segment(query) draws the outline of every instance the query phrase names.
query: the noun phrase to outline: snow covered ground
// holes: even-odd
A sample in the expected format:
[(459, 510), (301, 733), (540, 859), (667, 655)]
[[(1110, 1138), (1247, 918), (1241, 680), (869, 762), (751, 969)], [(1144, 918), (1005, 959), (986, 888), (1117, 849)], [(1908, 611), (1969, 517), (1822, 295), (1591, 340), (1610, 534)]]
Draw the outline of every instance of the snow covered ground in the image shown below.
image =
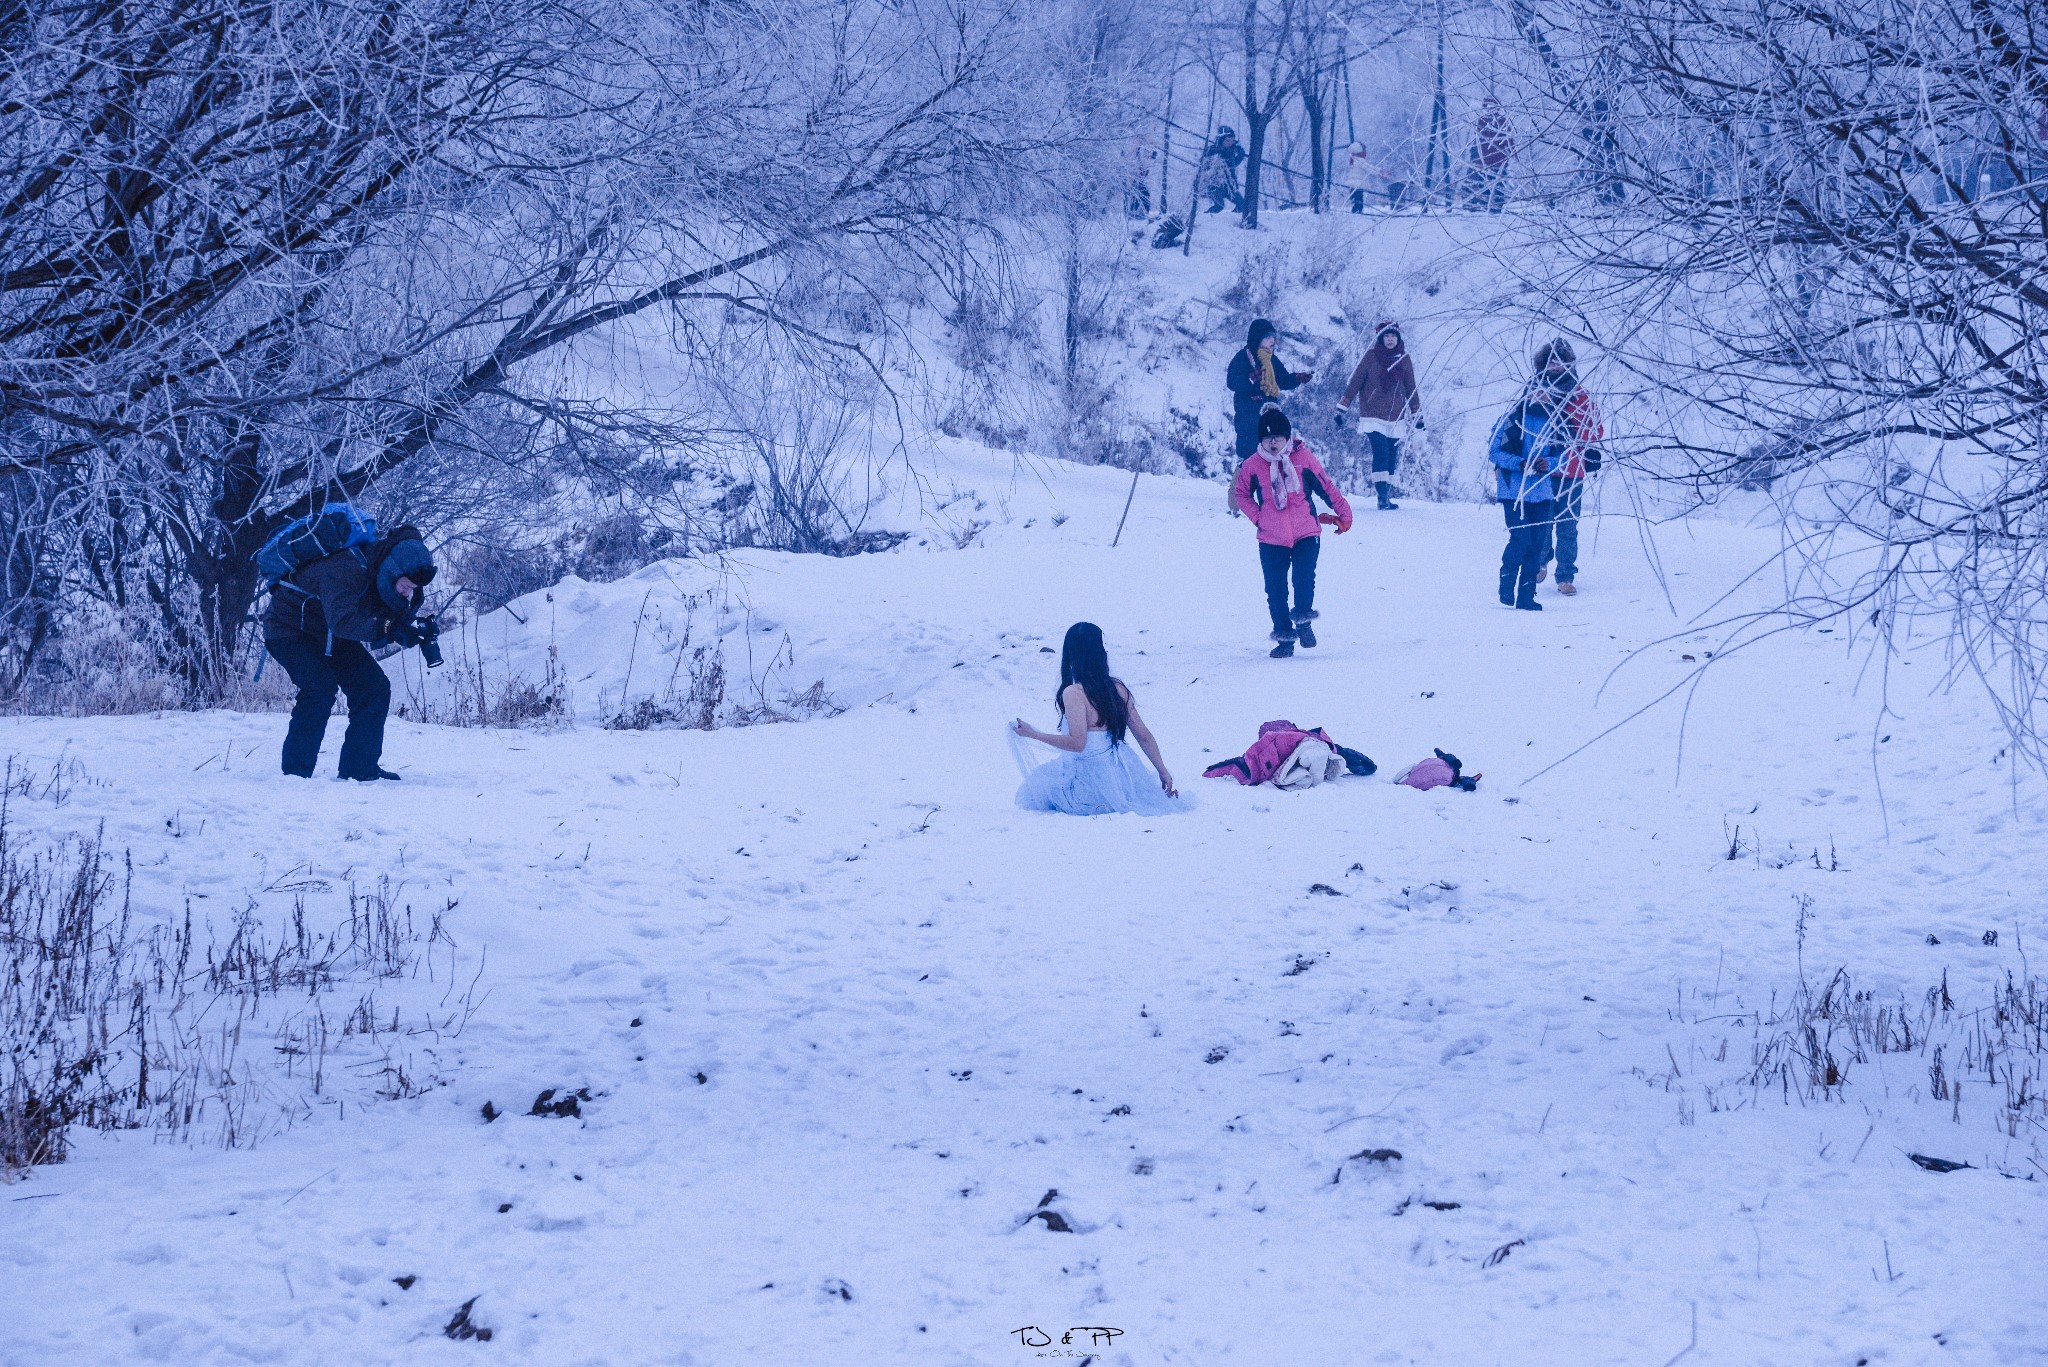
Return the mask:
[[(1960, 1009), (1978, 1006), (2048, 928), (2039, 894), (2048, 841), (2035, 777), (2015, 776), (1976, 697), (1937, 693), (1938, 658), (1894, 660), (1887, 686), (1833, 634), (1772, 638), (1562, 764), (1555, 763), (1688, 677), (1718, 642), (1684, 624), (1773, 548), (1774, 537), (1721, 521), (1647, 532), (1617, 517), (1593, 531), (1582, 596), (1525, 615), (1495, 605), (1496, 509), (1408, 504), (1325, 548), (1319, 649), (1269, 662), (1250, 535), (1211, 484), (1146, 478), (1115, 549), (1125, 476), (961, 460), (926, 545), (850, 560), (735, 557), (733, 630), (787, 642), (794, 685), (821, 679), (848, 711), (791, 725), (621, 733), (593, 725), (628, 641), (657, 585), (708, 592), (682, 564), (556, 593), (552, 635), (582, 720), (554, 733), (394, 725), (386, 757), (407, 780), (373, 788), (276, 776), (281, 717), (226, 714), (0, 722), (0, 752), (81, 769), (66, 803), (16, 801), (18, 833), (105, 831), (133, 854), (139, 917), (234, 904), (294, 865), (334, 884), (389, 873), (419, 907), (458, 899), (447, 925), (490, 995), (440, 1057), (447, 1085), (414, 1100), (330, 1107), (244, 1151), (81, 1134), (74, 1158), (0, 1190), (0, 1362), (1012, 1363), (1058, 1354), (1105, 1364), (1667, 1364), (1875, 1364), (2003, 1364), (2048, 1359), (2041, 1129), (1998, 1130), (1999, 1088), (1933, 1101), (1922, 1054), (1872, 1055), (1824, 1102), (1745, 1087), (1759, 1011), (1845, 966), (1859, 987), (1917, 1004), (1944, 976)], [(1001, 727), (1016, 713), (1049, 723), (1060, 633), (1080, 618), (1099, 622), (1198, 812), (1169, 818), (1064, 818), (1019, 812)], [(1382, 774), (1293, 795), (1198, 778), (1275, 716), (1318, 725), (1381, 762)], [(1477, 794), (1415, 793), (1385, 780), (1440, 745), (1486, 775)], [(591, 1090), (578, 1120), (524, 1114), (547, 1087)], [(978, 501), (990, 525), (957, 550), (939, 525)], [(470, 1298), (492, 1341), (450, 1341), (442, 1328)], [(1974, 1165), (1936, 1174), (1910, 1152)]]

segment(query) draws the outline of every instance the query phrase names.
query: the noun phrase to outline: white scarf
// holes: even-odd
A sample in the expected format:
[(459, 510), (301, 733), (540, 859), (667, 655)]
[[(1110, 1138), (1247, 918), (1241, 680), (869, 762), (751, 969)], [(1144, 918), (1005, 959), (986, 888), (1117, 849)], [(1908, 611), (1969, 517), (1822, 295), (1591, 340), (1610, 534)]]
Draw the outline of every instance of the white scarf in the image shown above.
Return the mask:
[(1269, 456), (1270, 478), (1275, 510), (1285, 510), (1290, 491), (1299, 491), (1301, 487), (1300, 476), (1293, 462), (1293, 441), (1279, 457)]

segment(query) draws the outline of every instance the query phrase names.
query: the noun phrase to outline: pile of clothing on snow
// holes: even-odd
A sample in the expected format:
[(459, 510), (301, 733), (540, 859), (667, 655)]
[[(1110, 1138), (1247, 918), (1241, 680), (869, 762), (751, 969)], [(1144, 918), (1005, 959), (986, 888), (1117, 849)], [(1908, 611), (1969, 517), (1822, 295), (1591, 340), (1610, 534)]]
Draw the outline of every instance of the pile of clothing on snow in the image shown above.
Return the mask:
[(1284, 789), (1310, 788), (1343, 775), (1368, 776), (1377, 771), (1376, 764), (1361, 752), (1341, 746), (1320, 727), (1301, 727), (1287, 720), (1273, 720), (1260, 725), (1258, 739), (1240, 756), (1214, 764), (1204, 770), (1204, 777), (1230, 777), (1247, 786), (1269, 783)]
[[(1310, 788), (1343, 776), (1367, 777), (1378, 771), (1375, 762), (1361, 752), (1341, 745), (1320, 727), (1304, 727), (1287, 720), (1271, 720), (1260, 726), (1257, 740), (1240, 756), (1209, 765), (1203, 772), (1205, 778), (1231, 778), (1248, 787), (1266, 783), (1289, 791)], [(1468, 793), (1475, 790), (1481, 774), (1465, 775), (1459, 757), (1437, 748), (1432, 756), (1406, 768), (1393, 781), (1422, 791), (1453, 786)]]

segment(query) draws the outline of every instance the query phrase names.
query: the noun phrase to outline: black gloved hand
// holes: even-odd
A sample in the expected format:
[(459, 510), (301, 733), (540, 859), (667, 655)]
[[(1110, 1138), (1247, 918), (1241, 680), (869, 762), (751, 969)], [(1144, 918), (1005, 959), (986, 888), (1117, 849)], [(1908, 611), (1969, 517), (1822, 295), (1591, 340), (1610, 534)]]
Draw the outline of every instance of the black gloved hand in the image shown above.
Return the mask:
[(392, 628), (388, 638), (391, 642), (405, 648), (412, 648), (431, 638), (430, 634), (424, 630), (419, 622), (412, 620), (397, 622)]
[(1414, 418), (1413, 425), (1415, 431), (1424, 431), (1426, 425), (1422, 416), (1419, 415)]
[(1588, 475), (1596, 474), (1601, 470), (1604, 458), (1601, 451), (1596, 447), (1586, 449), (1583, 458), (1584, 467)]

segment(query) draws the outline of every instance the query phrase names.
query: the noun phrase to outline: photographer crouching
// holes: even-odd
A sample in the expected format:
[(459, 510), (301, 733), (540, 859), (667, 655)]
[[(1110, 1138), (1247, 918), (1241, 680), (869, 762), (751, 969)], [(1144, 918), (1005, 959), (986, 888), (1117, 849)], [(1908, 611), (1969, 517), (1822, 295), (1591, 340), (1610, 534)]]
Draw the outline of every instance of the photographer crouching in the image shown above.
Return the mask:
[(442, 663), (436, 622), (418, 613), (437, 568), (416, 529), (406, 525), (378, 537), (373, 522), (341, 509), (293, 522), (268, 543), (257, 559), (271, 579), (269, 605), (263, 617), (266, 650), (288, 673), (298, 690), (282, 752), (282, 770), (287, 775), (312, 778), (337, 690), (347, 696), (349, 716), (338, 765), (340, 777), (364, 782), (402, 777), (380, 765), (391, 688), (378, 660), (403, 648), (419, 647), (430, 669)]

